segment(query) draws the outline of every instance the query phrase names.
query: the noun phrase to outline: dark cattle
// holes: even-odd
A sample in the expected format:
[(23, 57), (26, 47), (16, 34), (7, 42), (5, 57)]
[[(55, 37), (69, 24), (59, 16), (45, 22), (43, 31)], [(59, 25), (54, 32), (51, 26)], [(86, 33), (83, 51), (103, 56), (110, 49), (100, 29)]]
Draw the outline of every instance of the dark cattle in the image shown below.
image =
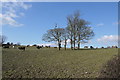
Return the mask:
[(42, 47), (44, 47), (43, 44)]
[(27, 45), (28, 48), (30, 45)]
[(18, 47), (19, 50), (24, 50), (25, 52), (25, 47)]
[(10, 48), (10, 45), (6, 44), (2, 44), (2, 47), (5, 48)]
[(35, 48), (39, 49), (43, 47), (42, 46), (38, 46)]
[(112, 46), (112, 48), (119, 48), (116, 46)]
[(84, 46), (84, 48), (88, 48), (88, 46)]
[(45, 48), (48, 48), (48, 46), (45, 46)]
[(56, 48), (58, 47), (53, 47)]
[(75, 47), (75, 49), (78, 49), (78, 47)]
[(105, 47), (100, 47), (103, 48)]
[(3, 48), (10, 48), (8, 47), (10, 46), (7, 45), (3, 46)]
[(109, 46), (107, 46), (107, 48), (112, 48)]
[(91, 46), (89, 47), (92, 49), (95, 47)]
[(33, 46), (37, 46), (35, 43)]
[(50, 46), (45, 46), (46, 48), (50, 48)]

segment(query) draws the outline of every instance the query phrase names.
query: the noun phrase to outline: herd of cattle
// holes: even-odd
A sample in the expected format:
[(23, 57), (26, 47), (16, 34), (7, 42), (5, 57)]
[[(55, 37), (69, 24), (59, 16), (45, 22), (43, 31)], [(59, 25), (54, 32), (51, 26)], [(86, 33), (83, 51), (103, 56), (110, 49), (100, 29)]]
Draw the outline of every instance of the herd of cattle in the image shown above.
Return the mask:
[[(12, 46), (5, 44), (3, 44), (2, 47), (6, 49), (9, 48), (16, 48), (20, 50), (24, 50), (25, 52), (26, 47), (30, 47), (28, 45), (26, 46), (19, 46), (15, 47), (17, 46)], [(40, 49), (44, 47), (43, 45), (41, 46), (34, 46), (38, 49)], [(45, 48), (50, 48), (50, 46), (45, 46)], [(56, 48), (58, 47), (53, 47)]]
[[(17, 49), (25, 51), (27, 49), (25, 48), (30, 46), (26, 45), (28, 46), (22, 46), (15, 47), (17, 46), (12, 46), (5, 44), (3, 44), (2, 47), (5, 48), (17, 48)], [(38, 45), (34, 46), (38, 49), (40, 49), (44, 47), (45, 48), (50, 48), (50, 46), (45, 46), (41, 45), (43, 46), (36, 46)], [(96, 47), (96, 48), (92, 46), (88, 47), (89, 46), (84, 46), (85, 49), (89, 49), (87, 48), (94, 49), (98, 49), (98, 47)], [(119, 48), (116, 46), (110, 46), (112, 47), (109, 46), (107, 47), (100, 47), (103, 48)], [(56, 48), (58, 47), (53, 47)], [(77, 48), (77, 47), (76, 46), (76, 48)]]
[[(108, 46), (106, 47), (100, 47), (103, 48), (119, 48), (116, 46), (110, 46), (112, 47)], [(84, 48), (89, 48), (88, 46), (84, 46)], [(95, 47), (91, 46), (90, 47), (92, 49)], [(98, 47), (95, 48), (98, 49)]]

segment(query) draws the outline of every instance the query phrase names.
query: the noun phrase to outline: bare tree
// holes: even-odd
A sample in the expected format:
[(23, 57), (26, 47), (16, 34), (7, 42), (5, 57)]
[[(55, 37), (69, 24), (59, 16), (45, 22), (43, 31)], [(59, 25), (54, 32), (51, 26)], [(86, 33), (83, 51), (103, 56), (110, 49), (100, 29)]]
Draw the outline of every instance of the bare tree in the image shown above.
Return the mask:
[(43, 40), (49, 42), (56, 41), (58, 43), (59, 49), (59, 51), (61, 47), (61, 43), (63, 40), (65, 44), (64, 46), (66, 51), (67, 40), (70, 39), (71, 47), (72, 50), (74, 47), (74, 50), (76, 46), (76, 42), (78, 45), (78, 49), (80, 48), (80, 44), (84, 42), (84, 43), (88, 42), (88, 40), (92, 39), (93, 35), (94, 37), (94, 33), (93, 31), (89, 25), (89, 22), (85, 21), (85, 20), (80, 18), (80, 14), (78, 11), (74, 13), (74, 14), (67, 17), (67, 23), (68, 23), (66, 28), (57, 28), (57, 26), (54, 27), (56, 28), (48, 30), (46, 34), (43, 35)]
[(69, 32), (68, 31), (69, 35), (69, 39), (71, 40), (71, 48), (72, 50), (72, 45), (74, 45), (74, 50), (77, 42), (78, 45), (78, 50), (80, 47), (80, 43), (85, 42), (86, 42), (91, 39), (94, 35), (94, 33), (91, 28), (92, 27), (88, 26), (89, 22), (85, 21), (84, 19), (80, 19), (80, 14), (78, 11), (76, 12), (72, 15), (67, 17), (68, 24), (67, 29)]
[(77, 38), (78, 50), (80, 47), (80, 43), (87, 43), (88, 41), (88, 40), (92, 39), (92, 38), (94, 35), (94, 33), (90, 26), (88, 26), (90, 23), (82, 19), (80, 19), (78, 24), (77, 25), (77, 36), (78, 40)]
[(67, 17), (68, 24), (67, 28), (69, 32), (69, 37), (71, 41), (71, 50), (72, 48), (72, 44), (74, 47), (75, 50), (75, 47), (77, 35), (77, 31), (76, 33), (77, 29), (77, 25), (79, 22), (79, 20), (80, 14), (77, 10), (74, 14)]
[(7, 39), (7, 37), (3, 35), (0, 35), (0, 44), (3, 44)]
[(66, 51), (67, 41), (69, 38), (68, 39), (69, 34), (68, 36), (68, 30), (65, 28), (63, 33), (62, 36), (63, 39), (62, 39), (64, 42), (64, 47)]
[(58, 43), (59, 51), (61, 47), (62, 35), (64, 33), (64, 29), (62, 28), (57, 28), (57, 26), (54, 27), (56, 28), (48, 30), (46, 34), (44, 34), (42, 40), (47, 41), (45, 42), (50, 42), (54, 41)]
[(68, 24), (67, 28), (69, 36), (67, 37), (70, 39), (71, 49), (73, 49), (73, 17), (72, 16), (68, 16), (67, 18)]

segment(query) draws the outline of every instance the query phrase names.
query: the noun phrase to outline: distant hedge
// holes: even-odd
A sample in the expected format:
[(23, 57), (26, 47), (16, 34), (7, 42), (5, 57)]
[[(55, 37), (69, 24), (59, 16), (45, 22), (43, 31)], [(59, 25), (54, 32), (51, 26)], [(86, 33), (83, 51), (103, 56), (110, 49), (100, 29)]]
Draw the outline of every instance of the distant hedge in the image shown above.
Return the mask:
[(120, 54), (119, 56), (115, 56), (112, 60), (108, 61), (106, 65), (104, 65), (100, 73), (99, 78), (120, 78), (120, 70), (119, 72), (120, 64)]

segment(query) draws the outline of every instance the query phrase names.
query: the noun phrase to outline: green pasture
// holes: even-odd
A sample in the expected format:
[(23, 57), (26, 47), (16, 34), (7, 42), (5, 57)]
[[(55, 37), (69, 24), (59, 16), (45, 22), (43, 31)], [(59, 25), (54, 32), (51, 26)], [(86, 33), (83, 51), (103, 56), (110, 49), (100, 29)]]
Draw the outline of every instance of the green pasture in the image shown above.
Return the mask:
[(3, 78), (95, 78), (99, 76), (99, 73), (104, 64), (105, 64), (116, 55), (118, 54), (118, 49), (96, 49), (90, 50), (92, 49), (73, 50), (67, 49), (66, 51), (63, 49), (60, 51), (54, 48), (46, 48), (38, 49), (34, 47), (29, 47), (24, 51), (23, 51), (16, 49), (2, 49), (2, 70)]

